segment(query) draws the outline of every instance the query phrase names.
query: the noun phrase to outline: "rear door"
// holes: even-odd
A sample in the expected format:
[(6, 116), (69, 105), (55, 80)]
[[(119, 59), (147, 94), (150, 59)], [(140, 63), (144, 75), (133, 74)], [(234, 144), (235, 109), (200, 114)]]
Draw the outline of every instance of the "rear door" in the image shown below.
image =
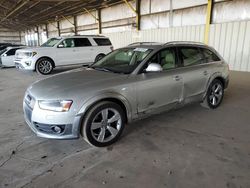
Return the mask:
[(206, 87), (211, 73), (209, 68), (209, 64), (208, 66), (205, 61), (204, 56), (200, 48), (191, 46), (180, 46), (176, 49), (178, 49), (178, 53), (182, 66), (181, 71), (182, 69), (181, 77), (182, 75), (184, 86), (184, 93), (183, 97), (186, 102), (192, 101), (195, 100), (200, 100), (206, 90)]
[(93, 40), (96, 46), (95, 54), (95, 58), (98, 54), (105, 54), (105, 55), (109, 53), (113, 50), (113, 47), (111, 41), (110, 42), (109, 38), (93, 38)]
[(77, 63), (84, 64), (88, 64), (94, 62), (94, 59), (95, 57), (93, 53), (94, 53), (94, 49), (91, 43), (88, 38), (74, 38), (75, 43), (75, 47), (74, 51), (75, 51), (74, 53), (76, 57), (75, 58), (77, 59)]

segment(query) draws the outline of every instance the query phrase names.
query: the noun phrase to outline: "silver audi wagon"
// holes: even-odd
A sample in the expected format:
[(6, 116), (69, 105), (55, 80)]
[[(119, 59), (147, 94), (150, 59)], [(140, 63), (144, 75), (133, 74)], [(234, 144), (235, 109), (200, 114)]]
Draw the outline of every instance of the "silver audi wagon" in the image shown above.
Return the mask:
[(117, 49), (90, 66), (70, 71), (56, 75), (34, 83), (27, 90), (24, 97), (23, 106), (25, 119), (30, 128), (40, 137), (59, 139), (74, 139), (82, 137), (90, 144), (99, 147), (106, 146), (111, 144), (118, 140), (126, 124), (138, 119), (157, 113), (165, 111), (194, 102), (200, 102), (204, 106), (213, 109), (217, 108), (221, 103), (223, 99), (224, 91), (227, 88), (229, 80), (229, 69), (228, 65), (218, 53), (212, 48), (201, 43), (187, 42), (149, 43), (135, 43), (123, 48)]

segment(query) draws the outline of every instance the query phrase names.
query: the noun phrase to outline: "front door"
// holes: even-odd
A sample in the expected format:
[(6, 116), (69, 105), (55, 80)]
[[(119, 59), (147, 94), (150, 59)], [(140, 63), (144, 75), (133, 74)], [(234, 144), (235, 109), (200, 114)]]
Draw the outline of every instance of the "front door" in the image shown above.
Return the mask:
[(148, 64), (152, 63), (156, 63), (160, 64), (163, 70), (159, 72), (146, 72), (139, 74), (136, 87), (137, 91), (136, 90), (137, 96), (137, 107), (138, 113), (150, 113), (154, 111), (163, 110), (169, 109), (174, 107), (180, 100), (182, 95), (183, 80), (179, 74), (179, 70), (175, 68), (177, 68), (177, 60), (175, 50), (170, 48), (165, 48), (167, 49), (162, 50), (156, 54), (149, 60)]
[(68, 39), (64, 39), (57, 47), (56, 60), (55, 59), (56, 66), (60, 65), (64, 65), (75, 64), (79, 63), (79, 61), (75, 45), (74, 39), (72, 38), (66, 38)]

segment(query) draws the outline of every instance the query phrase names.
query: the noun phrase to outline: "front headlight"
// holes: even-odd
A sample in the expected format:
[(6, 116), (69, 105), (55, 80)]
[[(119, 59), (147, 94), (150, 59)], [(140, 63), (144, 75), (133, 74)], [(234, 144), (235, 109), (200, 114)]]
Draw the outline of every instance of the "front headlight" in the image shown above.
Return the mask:
[(73, 102), (72, 100), (51, 100), (53, 101), (47, 100), (40, 100), (39, 102), (38, 100), (39, 107), (44, 110), (54, 111), (59, 112), (65, 112), (69, 111), (70, 108)]
[(36, 52), (25, 52), (24, 55), (28, 57), (32, 57), (36, 55), (38, 53)]

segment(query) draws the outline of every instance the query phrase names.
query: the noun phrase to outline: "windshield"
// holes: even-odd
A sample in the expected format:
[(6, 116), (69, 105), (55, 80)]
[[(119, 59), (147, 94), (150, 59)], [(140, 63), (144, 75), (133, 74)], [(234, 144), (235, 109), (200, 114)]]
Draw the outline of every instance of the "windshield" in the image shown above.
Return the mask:
[(62, 39), (56, 38), (52, 38), (48, 40), (48, 41), (41, 45), (41, 47), (52, 47), (60, 41)]
[(108, 71), (118, 73), (128, 74), (132, 73), (135, 69), (146, 57), (152, 50), (151, 49), (143, 48), (128, 48), (126, 49), (119, 49), (112, 52), (106, 56), (102, 59), (93, 64), (91, 67), (98, 70)]
[(1, 55), (8, 50), (6, 49), (2, 50), (0, 50), (0, 55)]

